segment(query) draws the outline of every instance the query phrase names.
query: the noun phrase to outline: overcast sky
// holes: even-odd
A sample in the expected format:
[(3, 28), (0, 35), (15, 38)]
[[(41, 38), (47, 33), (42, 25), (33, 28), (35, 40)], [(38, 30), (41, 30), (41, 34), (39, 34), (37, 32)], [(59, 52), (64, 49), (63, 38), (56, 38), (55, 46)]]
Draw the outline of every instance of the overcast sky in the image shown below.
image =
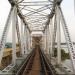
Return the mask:
[[(71, 36), (72, 41), (75, 41), (75, 20), (74, 7), (74, 0), (63, 0), (62, 4), (61, 5), (63, 12), (63, 13), (65, 17), (68, 28)], [(0, 37), (1, 39), (2, 32), (7, 18), (10, 8), (10, 4), (9, 4), (8, 0), (0, 0)], [(10, 39), (10, 36), (7, 38)]]

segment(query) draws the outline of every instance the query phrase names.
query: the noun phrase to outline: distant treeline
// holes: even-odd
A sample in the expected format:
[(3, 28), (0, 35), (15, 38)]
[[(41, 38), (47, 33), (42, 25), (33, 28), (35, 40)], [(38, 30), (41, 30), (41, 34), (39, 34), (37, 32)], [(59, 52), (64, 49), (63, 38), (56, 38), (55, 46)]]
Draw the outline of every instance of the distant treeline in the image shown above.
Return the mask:
[[(65, 53), (64, 49), (61, 49), (61, 58), (62, 60), (69, 59), (70, 59), (69, 53)], [(55, 48), (54, 51), (54, 57), (57, 57), (57, 48)]]
[[(5, 44), (5, 48), (12, 48), (12, 43), (9, 42)], [(16, 46), (19, 46), (19, 44), (16, 44)]]
[[(5, 48), (12, 48), (12, 43), (11, 42), (7, 42), (5, 45)], [(68, 43), (61, 43), (61, 45), (66, 45)], [(16, 44), (16, 46), (19, 46), (19, 44)], [(75, 42), (72, 43), (75, 45)], [(57, 45), (57, 43), (54, 44)]]
[[(68, 43), (61, 43), (61, 45), (66, 45)], [(75, 45), (75, 42), (72, 43)], [(54, 44), (57, 45), (57, 43)]]

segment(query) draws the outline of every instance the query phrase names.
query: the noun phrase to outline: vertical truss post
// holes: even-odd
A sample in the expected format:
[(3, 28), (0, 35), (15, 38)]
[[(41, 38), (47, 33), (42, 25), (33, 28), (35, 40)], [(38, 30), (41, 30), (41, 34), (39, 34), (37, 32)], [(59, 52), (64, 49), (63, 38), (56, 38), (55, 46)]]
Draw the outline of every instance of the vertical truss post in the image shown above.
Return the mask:
[(45, 46), (44, 38), (45, 38), (43, 33), (42, 38), (42, 50), (44, 50)]
[(44, 50), (46, 54), (46, 30), (45, 28), (44, 37)]
[(47, 53), (47, 29), (45, 29), (45, 34), (46, 38), (45, 36), (46, 42), (46, 55)]
[(32, 50), (32, 37), (30, 33), (30, 47)]
[(27, 50), (26, 41), (26, 26), (24, 24), (24, 39), (23, 37), (24, 41), (24, 53), (27, 54)]
[(29, 51), (31, 48), (31, 36), (29, 31)]
[(49, 29), (49, 24), (47, 27), (47, 54), (49, 54), (49, 41), (50, 43), (49, 36), (50, 36)]
[(16, 19), (17, 15), (17, 9), (14, 5), (14, 10), (12, 16), (12, 62), (15, 66), (16, 60), (16, 21), (17, 17)]
[(40, 41), (41, 49), (43, 49), (43, 39), (42, 37)]
[(31, 50), (31, 36), (29, 31), (29, 46)]
[(21, 21), (21, 50), (22, 56), (23, 56), (25, 52), (24, 47), (25, 49), (24, 42), (24, 36), (23, 29), (24, 25), (22, 19)]
[(28, 39), (29, 39), (28, 36), (29, 33), (28, 32), (27, 25), (26, 28), (26, 41), (27, 53), (28, 54), (29, 49), (28, 46), (29, 48)]
[(18, 17), (17, 15), (17, 19), (16, 23), (17, 21), (16, 27), (17, 35), (19, 47), (20, 55), (22, 55), (22, 50), (21, 45), (22, 47), (21, 42), (21, 40), (19, 27), (18, 21)]
[(46, 33), (44, 31), (44, 52), (46, 49)]
[(30, 51), (30, 34), (29, 29), (27, 35), (28, 33), (28, 38), (27, 36), (28, 40), (27, 42), (28, 46), (28, 51)]
[(41, 38), (39, 42), (40, 44), (41, 49), (43, 49), (43, 39)]
[(53, 36), (52, 41), (53, 41), (52, 44), (53, 55), (54, 55), (55, 43), (56, 37), (57, 25), (56, 17), (56, 13), (55, 12), (54, 23), (53, 33), (52, 38)]
[(29, 42), (30, 44), (29, 39), (29, 31), (27, 29), (27, 38), (28, 50), (28, 54), (29, 52)]
[(52, 58), (53, 52), (53, 48), (52, 50), (53, 44), (52, 46), (53, 40), (52, 41), (53, 37), (53, 35), (52, 37), (53, 33), (53, 26), (52, 19), (50, 19), (50, 55)]
[(6, 39), (8, 32), (11, 21), (11, 19), (13, 11), (13, 6), (10, 10), (6, 23), (4, 29), (1, 39), (0, 44), (0, 64), (1, 66), (1, 62), (3, 55), (4, 49), (6, 41)]
[(60, 16), (58, 11), (58, 7), (56, 5), (56, 9), (54, 10), (56, 10), (56, 14), (57, 26), (57, 64), (61, 64), (61, 40), (60, 27)]
[(42, 49), (43, 51), (45, 46), (43, 45), (45, 44), (44, 41), (44, 34), (43, 32), (42, 39)]
[(61, 22), (64, 32), (67, 44), (70, 56), (72, 64), (72, 66), (75, 74), (75, 49), (71, 40), (69, 32), (67, 27), (63, 13), (59, 5), (58, 7), (58, 11), (60, 15)]
[(24, 27), (24, 40), (25, 50), (25, 54), (27, 54), (27, 28), (25, 24)]
[(45, 52), (45, 33), (43, 33), (43, 48)]

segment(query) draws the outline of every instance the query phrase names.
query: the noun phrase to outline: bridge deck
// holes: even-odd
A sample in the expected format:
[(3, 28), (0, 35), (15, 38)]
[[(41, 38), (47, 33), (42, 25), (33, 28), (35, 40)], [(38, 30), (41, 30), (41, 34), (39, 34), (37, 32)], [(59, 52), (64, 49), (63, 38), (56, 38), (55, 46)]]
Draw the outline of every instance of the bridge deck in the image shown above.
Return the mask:
[(41, 61), (39, 51), (37, 48), (33, 57), (32, 57), (28, 63), (28, 64), (23, 73), (23, 75), (28, 75), (26, 74), (31, 75), (39, 75), (41, 69), (40, 65), (41, 67), (41, 64), (40, 59)]
[(56, 75), (56, 71), (55, 70), (49, 62), (48, 62), (43, 54), (43, 53), (38, 46), (37, 46), (33, 52), (32, 53), (29, 59), (28, 61), (27, 59), (27, 63), (26, 63), (24, 68), (24, 64), (23, 67), (20, 68), (20, 71), (19, 69), (16, 75)]

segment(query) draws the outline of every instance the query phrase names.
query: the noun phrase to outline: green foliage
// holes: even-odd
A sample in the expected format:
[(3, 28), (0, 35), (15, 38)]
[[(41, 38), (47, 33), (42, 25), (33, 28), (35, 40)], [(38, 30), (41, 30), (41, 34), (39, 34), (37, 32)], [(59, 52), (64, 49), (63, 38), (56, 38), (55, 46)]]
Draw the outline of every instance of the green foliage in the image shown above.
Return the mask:
[[(70, 58), (69, 53), (65, 53), (64, 49), (61, 49), (61, 58), (62, 60), (69, 59)], [(55, 48), (54, 51), (54, 57), (57, 57), (57, 48)]]
[[(12, 43), (8, 42), (5, 44), (5, 48), (12, 48)], [(16, 46), (18, 47), (19, 45), (17, 42)]]
[(6, 43), (5, 46), (5, 48), (12, 48), (12, 43)]
[(55, 48), (54, 51), (54, 57), (57, 57), (57, 48)]

